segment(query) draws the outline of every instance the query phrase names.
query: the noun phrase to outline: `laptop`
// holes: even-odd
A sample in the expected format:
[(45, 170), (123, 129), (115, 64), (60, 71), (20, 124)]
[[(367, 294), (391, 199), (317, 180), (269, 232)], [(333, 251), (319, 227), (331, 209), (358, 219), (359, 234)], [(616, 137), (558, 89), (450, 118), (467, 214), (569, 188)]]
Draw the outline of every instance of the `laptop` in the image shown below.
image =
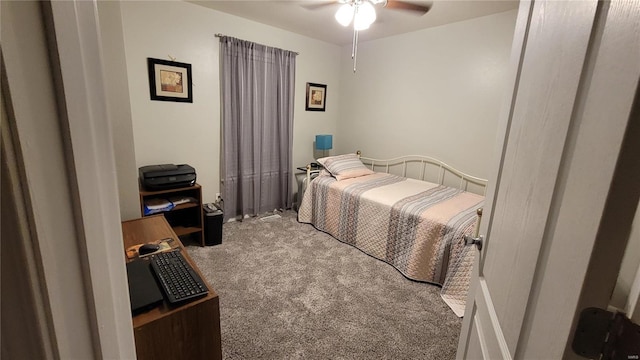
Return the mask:
[(137, 259), (126, 264), (130, 299), (132, 314), (135, 315), (151, 310), (163, 302), (163, 296), (151, 271), (149, 262), (141, 259)]

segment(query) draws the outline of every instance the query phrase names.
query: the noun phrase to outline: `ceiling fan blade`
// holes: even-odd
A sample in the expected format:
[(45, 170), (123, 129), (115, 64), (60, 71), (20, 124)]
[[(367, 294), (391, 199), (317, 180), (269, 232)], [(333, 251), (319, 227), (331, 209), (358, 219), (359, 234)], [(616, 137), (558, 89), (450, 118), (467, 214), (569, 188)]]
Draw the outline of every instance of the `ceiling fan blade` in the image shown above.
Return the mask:
[(405, 10), (417, 12), (421, 12), (423, 15), (431, 9), (432, 5), (431, 3), (426, 4), (422, 5), (419, 4), (396, 0), (388, 0), (385, 7), (390, 9)]
[(315, 2), (317, 1), (311, 2), (304, 2), (306, 3), (299, 5), (306, 9), (311, 10), (315, 10), (325, 8), (332, 6), (338, 5), (341, 4), (337, 1), (333, 0), (329, 1), (325, 1)]

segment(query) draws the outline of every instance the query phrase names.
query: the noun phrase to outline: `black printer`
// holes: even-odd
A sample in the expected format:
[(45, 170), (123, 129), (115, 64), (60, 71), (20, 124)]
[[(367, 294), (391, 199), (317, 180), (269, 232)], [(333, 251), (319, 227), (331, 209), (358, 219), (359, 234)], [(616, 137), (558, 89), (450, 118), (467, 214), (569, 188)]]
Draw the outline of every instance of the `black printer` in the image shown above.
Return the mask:
[(162, 164), (158, 165), (154, 165), (144, 166), (139, 168), (139, 176), (142, 186), (147, 190), (161, 190), (192, 186), (194, 186), (196, 179), (196, 173), (194, 168), (186, 164), (175, 165), (173, 164)]

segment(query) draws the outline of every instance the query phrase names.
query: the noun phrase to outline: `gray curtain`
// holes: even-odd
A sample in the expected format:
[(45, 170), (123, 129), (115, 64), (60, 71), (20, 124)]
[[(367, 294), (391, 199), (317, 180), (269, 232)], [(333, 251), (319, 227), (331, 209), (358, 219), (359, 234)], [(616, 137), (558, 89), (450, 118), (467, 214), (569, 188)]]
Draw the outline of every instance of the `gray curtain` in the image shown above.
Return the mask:
[(222, 193), (224, 201), (225, 220), (239, 216), (259, 214), (276, 209), (289, 209), (292, 204), (292, 144), (296, 53), (230, 37), (222, 36), (220, 40), (220, 66), (222, 129)]

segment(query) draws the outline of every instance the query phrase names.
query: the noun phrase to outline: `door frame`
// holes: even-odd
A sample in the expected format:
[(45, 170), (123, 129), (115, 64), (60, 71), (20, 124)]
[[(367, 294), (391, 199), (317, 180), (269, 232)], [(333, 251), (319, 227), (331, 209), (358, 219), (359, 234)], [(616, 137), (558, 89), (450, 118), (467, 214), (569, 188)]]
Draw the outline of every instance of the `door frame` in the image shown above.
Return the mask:
[(18, 236), (24, 248), (34, 249), (27, 269), (36, 274), (37, 287), (42, 290), (44, 316), (40, 316), (40, 328), (34, 331), (43, 333), (50, 358), (136, 358), (126, 276), (113, 145), (104, 86), (105, 80), (96, 0), (74, 1), (2, 2), (2, 27), (3, 84), (9, 91), (5, 93), (16, 156), (16, 176), (23, 185), (23, 198), (17, 197), (26, 210), (30, 236)]

